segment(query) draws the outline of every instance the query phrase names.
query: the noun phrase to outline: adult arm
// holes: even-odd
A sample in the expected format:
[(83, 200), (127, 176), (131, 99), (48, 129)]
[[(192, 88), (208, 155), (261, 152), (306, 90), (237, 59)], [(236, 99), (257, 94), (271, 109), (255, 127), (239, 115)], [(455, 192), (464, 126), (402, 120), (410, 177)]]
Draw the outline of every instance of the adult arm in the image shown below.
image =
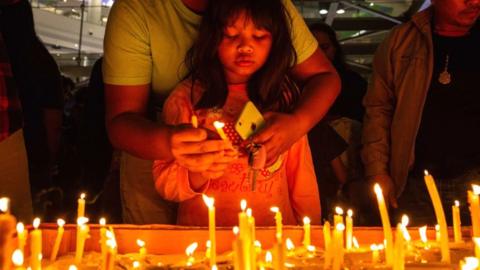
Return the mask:
[(397, 207), (394, 184), (390, 176), (389, 168), (390, 152), (390, 130), (395, 106), (395, 102), (393, 76), (393, 69), (391, 59), (390, 43), (392, 39), (390, 35), (378, 48), (373, 61), (373, 73), (370, 85), (363, 101), (366, 110), (363, 125), (363, 130), (362, 139), (363, 147), (361, 155), (365, 168), (365, 172), (367, 179), (371, 182), (378, 182), (382, 187), (385, 196), (393, 207)]

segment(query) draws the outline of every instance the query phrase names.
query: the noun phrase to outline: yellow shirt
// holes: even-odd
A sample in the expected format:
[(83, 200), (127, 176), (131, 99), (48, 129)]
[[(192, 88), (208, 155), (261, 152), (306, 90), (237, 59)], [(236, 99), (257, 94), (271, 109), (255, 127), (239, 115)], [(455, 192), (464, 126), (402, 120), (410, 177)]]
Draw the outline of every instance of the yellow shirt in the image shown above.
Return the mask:
[[(182, 0), (117, 0), (113, 6), (110, 13), (104, 41), (103, 77), (105, 83), (116, 85), (137, 85), (150, 84), (154, 95), (154, 103), (158, 106), (174, 88), (184, 77), (187, 71), (183, 63), (187, 51), (191, 46), (196, 37), (201, 17), (190, 10), (183, 4)], [(285, 0), (284, 4), (292, 19), (293, 30), (292, 39), (298, 58), (296, 62), (300, 63), (313, 54), (317, 47), (317, 42), (308, 29), (303, 19), (290, 0)]]

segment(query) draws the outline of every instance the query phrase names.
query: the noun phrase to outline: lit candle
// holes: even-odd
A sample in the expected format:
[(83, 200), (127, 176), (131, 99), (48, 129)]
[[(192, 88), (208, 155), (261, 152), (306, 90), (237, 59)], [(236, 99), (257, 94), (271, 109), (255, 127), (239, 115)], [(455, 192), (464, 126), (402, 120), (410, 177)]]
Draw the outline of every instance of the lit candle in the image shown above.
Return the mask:
[(305, 248), (308, 248), (311, 244), (311, 226), (310, 224), (311, 222), (309, 217), (304, 217), (303, 220), (304, 226), (303, 224), (304, 231), (303, 244)]
[(350, 208), (348, 211), (347, 209), (346, 226), (346, 249), (348, 250), (352, 249), (352, 245), (353, 229), (353, 220), (352, 215), (353, 217), (353, 212)]
[(30, 265), (32, 269), (33, 270), (40, 270), (41, 268), (42, 250), (42, 233), (40, 229), (38, 229), (38, 228), (40, 224), (40, 220), (39, 218), (35, 218), (33, 222), (33, 226), (34, 228), (35, 229), (30, 232), (30, 248), (31, 252)]
[(107, 238), (106, 244), (107, 246), (107, 256), (105, 264), (101, 267), (106, 270), (113, 270), (114, 268), (116, 255), (117, 253), (117, 244), (114, 235), (112, 231), (108, 230), (106, 234)]
[(356, 237), (354, 236), (352, 237), (353, 247), (355, 249), (359, 249), (360, 247), (359, 243)]
[(198, 244), (199, 243), (195, 242), (191, 244), (186, 248), (185, 253), (187, 256), (187, 260), (186, 265), (188, 266), (192, 266), (195, 261), (194, 254), (194, 253), (198, 246)]
[(215, 222), (215, 213), (214, 198), (210, 198), (204, 194), (202, 194), (204, 202), (208, 208), (209, 228), (209, 237), (211, 246), (210, 249), (210, 267), (212, 267), (217, 264), (216, 263), (216, 246), (215, 231), (216, 227)]
[(271, 267), (273, 260), (273, 256), (271, 252), (270, 251), (266, 251), (265, 256), (265, 263), (267, 267)]
[(146, 257), (147, 251), (147, 250), (145, 246), (145, 242), (138, 238), (136, 242), (139, 247), (139, 252), (138, 257), (139, 255), (139, 260), (143, 262), (143, 260), (144, 262)]
[(246, 254), (244, 252), (244, 245), (243, 240), (239, 237), (238, 237), (240, 229), (236, 226), (234, 227), (233, 228), (233, 232), (236, 237), (234, 241), (233, 242), (233, 253), (234, 269), (251, 269), (246, 267), (245, 262), (245, 258)]
[(474, 237), (472, 238), (474, 243), (475, 256), (479, 259), (480, 259), (480, 238), (478, 237)]
[(11, 264), (11, 257), (14, 250), (14, 239), (13, 239), (15, 231), (16, 220), (14, 216), (10, 214), (9, 209), (9, 204), (10, 200), (7, 198), (1, 198), (0, 201), (0, 263), (0, 269), (9, 269)]
[(219, 121), (214, 121), (214, 123), (213, 124), (217, 132), (223, 141), (224, 140), (228, 140), (228, 138), (224, 132), (223, 127), (224, 129), (225, 124), (223, 122)]
[(88, 238), (89, 228), (86, 224), (88, 222), (88, 218), (84, 217), (81, 217), (77, 219), (77, 227), (76, 242), (75, 263), (75, 264), (80, 265), (82, 260), (86, 238)]
[(375, 264), (379, 262), (379, 251), (380, 249), (378, 245), (374, 244), (373, 243), (370, 247), (370, 249), (372, 252), (372, 264)]
[(331, 229), (330, 222), (326, 221), (323, 226), (324, 247), (325, 252), (324, 257), (324, 269), (326, 269), (330, 268), (332, 256), (332, 248), (331, 233)]
[(16, 249), (12, 254), (12, 259), (11, 257), (14, 267), (15, 265), (15, 270), (25, 270), (24, 266), (23, 268), (24, 261), (24, 257), (23, 253), (20, 249)]
[(191, 118), (191, 123), (194, 128), (198, 128), (198, 119), (196, 115), (192, 115)]
[(248, 208), (246, 211), (247, 218), (249, 231), (250, 231), (247, 246), (248, 244), (248, 252), (249, 256), (248, 257), (251, 265), (251, 269), (257, 269), (256, 260), (256, 252), (254, 248), (255, 236), (255, 220), (252, 214), (252, 209)]
[(281, 270), (285, 269), (286, 250), (282, 238), (277, 238), (277, 242), (273, 244), (273, 269), (276, 270)]
[(454, 241), (458, 243), (463, 241), (462, 240), (461, 224), (460, 213), (460, 204), (458, 200), (455, 200), (454, 204), (452, 207), (452, 217), (453, 221), (454, 237)]
[(282, 237), (283, 226), (282, 223), (282, 216), (280, 211), (278, 207), (271, 207), (270, 210), (275, 213), (275, 217), (276, 227), (276, 237), (277, 241), (281, 241)]
[(421, 240), (424, 245), (425, 248), (428, 249), (430, 247), (428, 243), (427, 232), (427, 227), (426, 225), (422, 227), (421, 227), (417, 230), (419, 230), (419, 235)]
[(374, 190), (376, 194), (379, 209), (383, 227), (385, 242), (385, 251), (386, 263), (393, 266), (393, 239), (392, 232), (387, 209), (383, 195), (382, 189), (377, 182), (374, 186)]
[(460, 262), (460, 269), (463, 270), (477, 270), (479, 267), (479, 259), (474, 257), (465, 257), (463, 261), (462, 259)]
[(106, 261), (107, 251), (107, 247), (106, 243), (107, 239), (106, 232), (107, 234), (106, 223), (106, 219), (102, 217), (99, 221), (100, 227), (100, 242), (102, 263), (105, 263)]
[(446, 220), (439, 194), (433, 178), (426, 170), (424, 179), (429, 193), (433, 204), (437, 221), (440, 227), (440, 245), (442, 257), (442, 262), (446, 263), (450, 263), (450, 253), (448, 245), (449, 240), (448, 237), (448, 232)]
[(21, 252), (23, 257), (24, 252), (24, 248), (26, 244), (27, 235), (27, 231), (25, 230), (24, 225), (22, 222), (18, 222), (16, 228), (17, 232), (18, 248)]
[(248, 240), (250, 237), (250, 233), (251, 231), (249, 227), (249, 224), (247, 215), (245, 211), (247, 206), (247, 204), (246, 200), (241, 200), (240, 207), (241, 205), (241, 211), (238, 215), (239, 221), (239, 237), (244, 240)]
[(290, 238), (286, 238), (285, 243), (287, 254), (287, 256), (293, 256), (294, 254), (295, 245), (294, 244)]
[(58, 254), (58, 253), (63, 236), (64, 232), (64, 228), (65, 222), (63, 219), (59, 219), (58, 218), (57, 223), (58, 226), (56, 239), (51, 253), (50, 261), (53, 262), (55, 261)]
[(133, 261), (132, 266), (134, 269), (137, 269), (141, 267), (141, 263), (138, 261)]
[(411, 237), (408, 231), (407, 227), (409, 223), (409, 219), (407, 215), (403, 215), (401, 220), (403, 236), (404, 238), (407, 242), (407, 244), (411, 241)]
[(78, 202), (77, 215), (77, 219), (81, 217), (85, 217), (85, 199), (86, 195), (85, 193), (81, 193), (80, 197), (77, 202)]
[(333, 259), (332, 270), (339, 270), (342, 268), (344, 260), (344, 242), (343, 240), (345, 227), (343, 223), (340, 223), (335, 226), (334, 235), (334, 253)]
[(404, 226), (401, 223), (397, 225), (395, 241), (394, 254), (395, 254), (394, 259), (393, 270), (404, 270), (405, 268), (405, 259), (404, 242), (404, 238), (403, 234), (404, 234), (402, 227)]
[(76, 265), (70, 265), (68, 269), (69, 270), (77, 270), (78, 268), (77, 269)]
[(344, 212), (342, 208), (341, 207), (337, 207), (335, 208), (335, 212), (336, 214), (334, 216), (334, 228), (337, 224), (342, 223), (342, 224), (344, 223), (343, 220), (343, 216)]
[(472, 185), (472, 191), (468, 191), (468, 197), (470, 205), (470, 209), (472, 226), (472, 236), (475, 237), (480, 237), (480, 205), (479, 200), (480, 190), (480, 186), (478, 185)]

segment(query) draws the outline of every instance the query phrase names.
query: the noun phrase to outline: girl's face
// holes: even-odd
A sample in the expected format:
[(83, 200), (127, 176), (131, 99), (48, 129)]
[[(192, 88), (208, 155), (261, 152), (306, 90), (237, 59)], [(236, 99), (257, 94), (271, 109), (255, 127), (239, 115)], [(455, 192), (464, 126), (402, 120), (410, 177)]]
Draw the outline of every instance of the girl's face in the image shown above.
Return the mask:
[(272, 38), (271, 33), (264, 29), (261, 29), (254, 25), (253, 21), (245, 15), (245, 12), (241, 12), (238, 16), (236, 20), (231, 22), (224, 30), (223, 37), (219, 45), (218, 52), (218, 57), (224, 68), (227, 83), (231, 84), (246, 83), (252, 75), (261, 68), (266, 61), (269, 55), (272, 43)]

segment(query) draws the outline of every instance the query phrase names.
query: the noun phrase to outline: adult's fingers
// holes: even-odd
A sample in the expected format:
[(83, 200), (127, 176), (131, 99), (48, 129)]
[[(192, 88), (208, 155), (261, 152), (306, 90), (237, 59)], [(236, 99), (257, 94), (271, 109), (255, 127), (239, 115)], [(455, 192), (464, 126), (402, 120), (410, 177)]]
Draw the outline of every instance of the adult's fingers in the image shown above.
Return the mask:
[(205, 140), (207, 141), (195, 142), (185, 142), (177, 143), (172, 145), (172, 153), (179, 155), (198, 154), (216, 152), (222, 151), (229, 148), (229, 144), (222, 140)]
[(215, 161), (223, 156), (223, 151), (219, 151), (217, 152), (213, 152), (198, 154), (194, 154), (182, 155), (177, 158), (177, 162), (181, 165), (185, 167), (189, 170), (193, 172), (199, 172), (206, 171)]

